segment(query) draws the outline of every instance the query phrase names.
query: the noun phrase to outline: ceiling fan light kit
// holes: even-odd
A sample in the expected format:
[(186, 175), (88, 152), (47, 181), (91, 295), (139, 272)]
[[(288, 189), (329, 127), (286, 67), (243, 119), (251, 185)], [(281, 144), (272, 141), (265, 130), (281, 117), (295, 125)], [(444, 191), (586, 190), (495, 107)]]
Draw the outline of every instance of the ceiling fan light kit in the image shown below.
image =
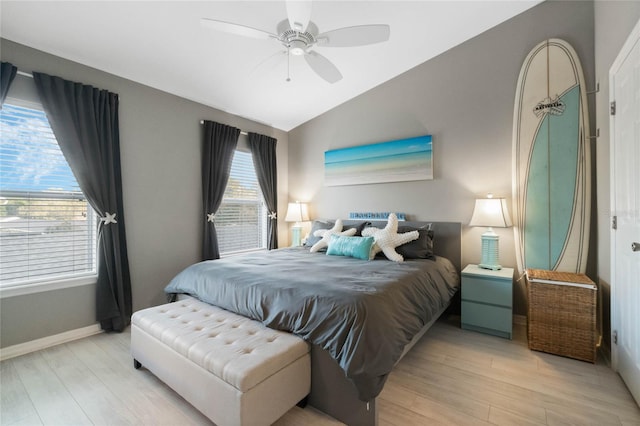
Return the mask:
[[(327, 82), (334, 83), (342, 79), (342, 75), (335, 65), (328, 59), (314, 50), (314, 46), (327, 47), (351, 47), (368, 45), (388, 41), (390, 34), (390, 29), (388, 25), (382, 24), (345, 27), (319, 34), (317, 25), (310, 21), (311, 11), (311, 2), (290, 0), (286, 2), (288, 18), (278, 23), (275, 34), (239, 24), (205, 18), (201, 20), (202, 25), (214, 30), (241, 36), (262, 39), (275, 39), (285, 48), (288, 55), (303, 56), (311, 69)], [(290, 81), (289, 75), (285, 81)]]
[(294, 42), (296, 43), (292, 43), (289, 49), (289, 53), (295, 56), (301, 56), (305, 54), (305, 45), (299, 42)]

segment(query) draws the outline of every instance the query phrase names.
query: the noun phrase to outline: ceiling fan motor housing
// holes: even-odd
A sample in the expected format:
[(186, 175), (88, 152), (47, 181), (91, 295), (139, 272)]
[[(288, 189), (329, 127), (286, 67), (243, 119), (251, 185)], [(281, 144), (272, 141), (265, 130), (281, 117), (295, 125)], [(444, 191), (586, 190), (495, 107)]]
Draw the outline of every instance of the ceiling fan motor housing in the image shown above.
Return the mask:
[(288, 20), (284, 20), (277, 25), (278, 39), (289, 51), (292, 55), (302, 55), (307, 52), (309, 48), (313, 46), (317, 41), (315, 35), (317, 32), (317, 26), (310, 21), (307, 27), (307, 31), (303, 32), (290, 28)]

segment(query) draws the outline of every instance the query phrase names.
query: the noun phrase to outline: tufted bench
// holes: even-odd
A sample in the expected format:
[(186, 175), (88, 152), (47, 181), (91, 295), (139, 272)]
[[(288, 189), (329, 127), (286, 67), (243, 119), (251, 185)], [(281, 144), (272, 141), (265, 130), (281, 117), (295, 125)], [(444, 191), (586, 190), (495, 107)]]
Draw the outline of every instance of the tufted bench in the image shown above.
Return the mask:
[(192, 297), (180, 301), (138, 311), (132, 316), (131, 337), (131, 351), (136, 369), (143, 365), (218, 425), (254, 425), (271, 424), (308, 395), (310, 388), (310, 357), (308, 344), (301, 339), (291, 334), (270, 329), (260, 323), (199, 301)]

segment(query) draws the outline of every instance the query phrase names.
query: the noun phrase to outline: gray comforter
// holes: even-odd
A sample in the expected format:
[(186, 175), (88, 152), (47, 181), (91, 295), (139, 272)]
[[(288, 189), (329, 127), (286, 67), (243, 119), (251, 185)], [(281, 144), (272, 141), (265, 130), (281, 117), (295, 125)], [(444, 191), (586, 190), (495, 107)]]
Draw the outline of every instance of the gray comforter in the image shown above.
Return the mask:
[(185, 293), (211, 304), (259, 321), (271, 328), (291, 332), (327, 350), (337, 361), (358, 390), (360, 400), (369, 401), (379, 394), (388, 375), (411, 339), (452, 297), (459, 285), (459, 275), (448, 260), (439, 257), (436, 261), (419, 259), (397, 263), (381, 259), (366, 261), (351, 258), (314, 253), (302, 248), (289, 248), (255, 253), (194, 264), (177, 275), (165, 289), (168, 294)]

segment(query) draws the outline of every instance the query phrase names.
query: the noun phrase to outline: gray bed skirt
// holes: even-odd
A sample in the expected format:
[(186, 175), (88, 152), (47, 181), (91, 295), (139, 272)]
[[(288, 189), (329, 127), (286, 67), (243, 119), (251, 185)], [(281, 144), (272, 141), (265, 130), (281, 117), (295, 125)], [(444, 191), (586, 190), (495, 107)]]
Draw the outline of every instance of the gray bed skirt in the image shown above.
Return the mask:
[[(344, 372), (328, 352), (316, 345), (311, 345), (311, 391), (308, 402), (313, 407), (350, 426), (373, 426), (378, 424), (376, 399), (367, 402), (361, 401), (358, 397), (357, 391), (352, 382), (346, 378)], [(448, 304), (427, 324), (423, 328), (405, 348), (403, 356), (418, 342), (448, 307)]]

